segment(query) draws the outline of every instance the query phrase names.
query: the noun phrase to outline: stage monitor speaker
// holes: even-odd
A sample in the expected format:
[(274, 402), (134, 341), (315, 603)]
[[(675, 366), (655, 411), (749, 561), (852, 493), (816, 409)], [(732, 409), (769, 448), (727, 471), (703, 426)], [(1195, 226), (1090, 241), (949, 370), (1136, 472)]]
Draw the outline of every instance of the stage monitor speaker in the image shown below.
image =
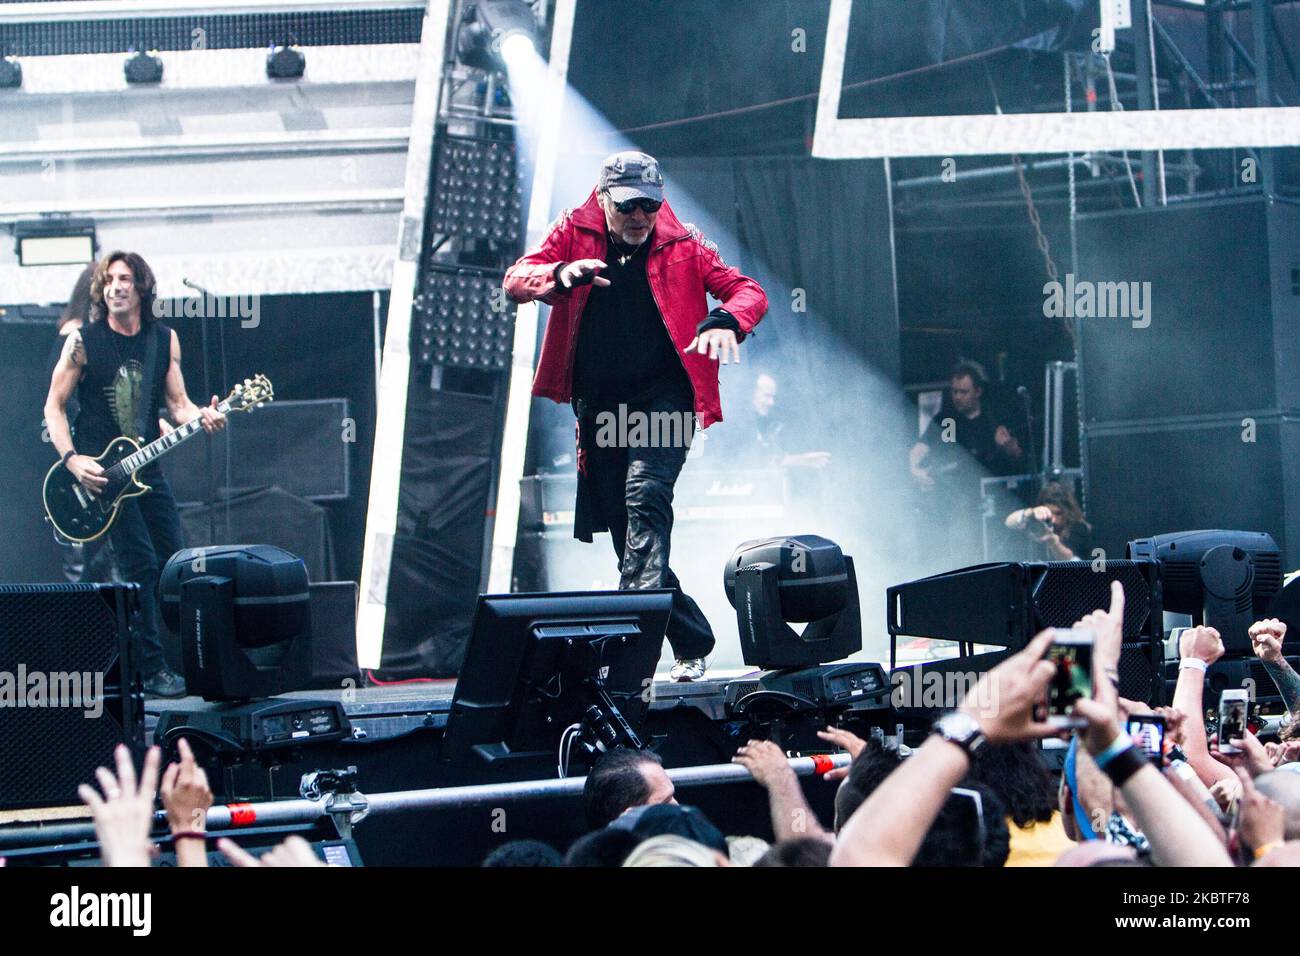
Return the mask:
[[(178, 503), (203, 503), (208, 496), (206, 441), (212, 441), (213, 487), (219, 495), (224, 488), (236, 491), (276, 486), (300, 497), (317, 501), (344, 500), (350, 496), (350, 447), (347, 433), (351, 420), (347, 398), (304, 401), (276, 401), (255, 410), (212, 438), (197, 438), (180, 446), (167, 459), (167, 475)], [(227, 483), (225, 469), (228, 441), (231, 472)]]
[(225, 545), (238, 542), (254, 542), (276, 546), (302, 558), (311, 580), (330, 580), (333, 572), (332, 540), (327, 509), (277, 487), (273, 487), (231, 497), (230, 501), (220, 500), (210, 512), (215, 521), (216, 538), (212, 539), (209, 509), (204, 506), (187, 506), (180, 510), (185, 539), (189, 547)]
[(896, 643), (898, 637), (925, 637), (955, 642), (962, 646), (983, 645), (1005, 648), (1006, 652), (970, 656), (916, 666), (944, 670), (981, 670), (1025, 646), (1034, 635), (1046, 627), (1068, 628), (1091, 611), (1109, 606), (1111, 581), (1119, 581), (1125, 590), (1124, 655), (1121, 659), (1121, 694), (1159, 704), (1165, 695), (1158, 664), (1162, 659), (1163, 617), (1161, 568), (1157, 561), (1112, 560), (1097, 566), (1087, 561), (1011, 562), (971, 566), (887, 588), (887, 629), (891, 637), (891, 670), (896, 663)]
[(0, 809), (78, 805), (77, 785), (93, 781), (96, 767), (111, 766), (113, 750), (120, 742), (129, 744), (138, 763), (144, 748), (144, 712), (136, 663), (127, 625), (139, 602), (136, 584), (35, 584), (0, 586), (0, 762)]

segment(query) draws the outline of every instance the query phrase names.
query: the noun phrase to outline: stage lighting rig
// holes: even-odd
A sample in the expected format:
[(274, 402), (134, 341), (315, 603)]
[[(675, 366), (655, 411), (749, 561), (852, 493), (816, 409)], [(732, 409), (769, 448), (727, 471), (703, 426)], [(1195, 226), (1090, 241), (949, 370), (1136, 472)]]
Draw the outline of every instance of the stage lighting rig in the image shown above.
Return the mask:
[[(744, 662), (750, 666), (772, 669), (797, 668), (839, 661), (861, 649), (861, 621), (856, 578), (852, 560), (835, 543), (813, 534), (748, 541), (740, 545), (729, 560), (724, 571), (724, 587), (731, 605), (736, 609)], [(800, 635), (787, 622), (810, 622)]]
[(1192, 615), (1193, 623), (1214, 627), (1220, 634), (1228, 654), (1253, 654), (1248, 632), (1251, 623), (1263, 617), (1282, 584), (1281, 551), (1268, 533), (1225, 530), (1201, 530), (1170, 533), (1128, 542), (1126, 557), (1154, 559), (1162, 565), (1164, 610)]
[(169, 628), (181, 636), (185, 674), (190, 691), (212, 701), (267, 697), (304, 687), (311, 674), (311, 629), (307, 573), (303, 559), (270, 545), (232, 545), (186, 549), (174, 553), (162, 569), (159, 587), (162, 615)]
[(522, 233), (523, 201), (519, 176), (517, 147), (513, 141), (452, 137), (442, 132), (438, 140), (429, 224), (431, 233), (517, 245)]
[(457, 41), (457, 57), (462, 64), (484, 70), (498, 72), (536, 55), (539, 48), (537, 37), (537, 22), (532, 10), (524, 0), (478, 0), (466, 6)]
[(126, 82), (131, 85), (160, 83), (163, 76), (164, 66), (162, 61), (155, 52), (133, 51), (126, 61), (124, 67)]
[(305, 56), (296, 45), (277, 45), (272, 48), (267, 57), (266, 66), (266, 72), (269, 79), (301, 79), (305, 72)]
[(513, 345), (514, 309), (508, 305), (501, 287), (502, 274), (478, 270), (434, 267), (426, 273), (421, 294), (416, 301), (419, 317), (412, 327), (412, 350), (418, 364), (447, 366), (493, 371), (509, 368)]
[(86, 263), (93, 261), (98, 246), (94, 221), (85, 219), (52, 218), (41, 220), (20, 221), (14, 224), (15, 250), (21, 266), (37, 266), (63, 264)]
[(13, 56), (0, 58), (0, 89), (16, 89), (22, 86), (22, 68), (17, 58)]

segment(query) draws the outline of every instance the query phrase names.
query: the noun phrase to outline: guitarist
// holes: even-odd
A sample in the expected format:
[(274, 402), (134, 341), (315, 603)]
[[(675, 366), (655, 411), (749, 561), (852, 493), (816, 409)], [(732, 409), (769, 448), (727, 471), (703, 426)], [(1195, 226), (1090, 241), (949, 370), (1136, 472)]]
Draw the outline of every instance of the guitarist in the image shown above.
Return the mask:
[[(95, 458), (118, 435), (130, 436), (142, 444), (160, 436), (157, 410), (164, 404), (176, 426), (201, 416), (203, 429), (210, 434), (225, 427), (224, 416), (215, 410), (218, 400), (214, 395), (210, 407), (198, 407), (188, 397), (181, 371), (181, 352), (177, 333), (156, 319), (153, 307), (156, 292), (153, 272), (139, 253), (113, 251), (96, 266), (91, 288), (90, 324), (69, 333), (53, 374), (44, 412), (52, 441), (64, 464), (87, 491), (97, 494), (107, 483)], [(140, 584), (140, 612), (132, 626), (146, 694), (173, 698), (185, 694), (184, 680), (165, 665), (159, 633), (160, 621), (157, 588), (161, 566), (183, 545), (179, 515), (168, 484), (157, 461), (141, 471), (138, 478), (153, 489), (145, 495), (125, 499), (109, 533), (124, 579)], [(75, 391), (80, 408), (76, 422), (76, 448), (65, 409)]]

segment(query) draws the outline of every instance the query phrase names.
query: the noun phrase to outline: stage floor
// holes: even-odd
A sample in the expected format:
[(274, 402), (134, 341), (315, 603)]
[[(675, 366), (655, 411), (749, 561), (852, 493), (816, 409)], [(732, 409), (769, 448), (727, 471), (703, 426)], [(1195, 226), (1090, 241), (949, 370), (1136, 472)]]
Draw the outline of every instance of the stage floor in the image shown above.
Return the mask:
[[(290, 699), (340, 701), (353, 727), (373, 738), (388, 738), (418, 728), (440, 729), (445, 726), (455, 692), (456, 679), (422, 680), (367, 687), (296, 691), (278, 696)], [(707, 679), (694, 682), (673, 682), (663, 673), (656, 673), (652, 707), (658, 709), (686, 705), (695, 707), (714, 720), (723, 717), (726, 688), (732, 681), (757, 676), (761, 671), (751, 668), (710, 670)], [(192, 713), (222, 706), (193, 696), (179, 698), (146, 700), (146, 739), (151, 743), (160, 714), (177, 711)]]

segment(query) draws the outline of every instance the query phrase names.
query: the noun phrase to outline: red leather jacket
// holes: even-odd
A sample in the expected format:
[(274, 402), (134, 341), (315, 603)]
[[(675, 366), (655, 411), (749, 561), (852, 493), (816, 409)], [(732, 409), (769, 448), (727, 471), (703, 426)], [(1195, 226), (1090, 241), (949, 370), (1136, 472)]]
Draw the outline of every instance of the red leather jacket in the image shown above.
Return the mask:
[[(767, 297), (757, 282), (724, 263), (714, 246), (694, 228), (681, 224), (666, 201), (658, 214), (646, 263), (647, 277), (653, 296), (693, 386), (696, 412), (702, 428), (722, 419), (718, 386), (719, 362), (696, 352), (684, 353), (709, 311), (705, 293), (711, 293), (738, 322), (743, 336), (754, 329), (767, 310)], [(603, 258), (606, 253), (606, 227), (605, 216), (594, 189), (584, 204), (559, 216), (537, 249), (521, 257), (506, 273), (503, 284), (508, 296), (520, 303), (538, 299), (553, 306), (544, 336), (532, 393), (562, 403), (571, 402), (573, 369), (580, 319), (592, 285), (581, 285), (567, 291), (556, 283), (555, 272), (559, 264), (587, 258)]]

